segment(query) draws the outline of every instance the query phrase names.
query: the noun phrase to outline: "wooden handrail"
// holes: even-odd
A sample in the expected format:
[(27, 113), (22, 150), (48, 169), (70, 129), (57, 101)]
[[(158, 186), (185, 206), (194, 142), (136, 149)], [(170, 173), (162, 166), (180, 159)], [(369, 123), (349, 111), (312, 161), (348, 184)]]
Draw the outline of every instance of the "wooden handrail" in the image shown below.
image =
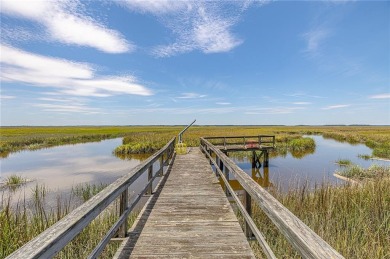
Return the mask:
[[(129, 186), (150, 168), (153, 168), (153, 164), (158, 160), (162, 161), (163, 155), (166, 154), (166, 160), (170, 159), (173, 155), (174, 149), (175, 138), (173, 138), (161, 149), (153, 155), (135, 167), (127, 174), (115, 181), (89, 200), (71, 212), (62, 219), (30, 241), (10, 255), (6, 258), (50, 258), (54, 256), (76, 236), (94, 219), (108, 206), (116, 199), (120, 196), (126, 195), (128, 190)], [(134, 201), (129, 205), (126, 197), (120, 200), (126, 202), (121, 205), (121, 214), (118, 220), (108, 232), (100, 243), (100, 246), (96, 247), (91, 256), (93, 259), (101, 252), (110, 239), (118, 230), (123, 225), (125, 226), (127, 217), (141, 197), (152, 185), (155, 178), (162, 172), (163, 168), (160, 168), (148, 181), (145, 187)], [(160, 167), (164, 165), (160, 162)], [(121, 231), (126, 231), (125, 227)]]
[[(257, 141), (259, 146), (259, 147), (268, 148), (274, 148), (275, 146), (275, 136), (273, 135), (258, 135), (254, 136), (240, 136), (208, 137), (203, 137), (203, 139), (208, 140), (213, 140), (214, 145), (222, 145), (225, 149), (230, 145), (242, 145), (244, 146), (250, 142)], [(237, 140), (233, 142), (228, 142), (229, 139), (233, 140)], [(215, 140), (220, 140), (220, 142), (216, 143), (215, 144)]]
[[(240, 210), (247, 224), (251, 231), (251, 233), (245, 233), (249, 235), (253, 233), (256, 238), (263, 249), (263, 252), (266, 254), (267, 258), (275, 259), (276, 257), (266, 241), (264, 237), (255, 224), (252, 219), (251, 216), (244, 207), (244, 206), (238, 197), (234, 192), (233, 188), (230, 186), (229, 181), (224, 175), (223, 170), (223, 164), (220, 169), (219, 166), (220, 166), (217, 162), (205, 148), (201, 145), (201, 149), (203, 153), (205, 153), (209, 160), (214, 164), (216, 171), (223, 181), (228, 191), (235, 201), (239, 210)], [(246, 207), (250, 201), (246, 200), (245, 199)]]
[[(305, 258), (321, 258), (325, 259), (332, 258), (345, 258), (340, 254), (327, 243), (285, 207), (257, 183), (221, 151), (204, 138), (201, 138), (200, 141), (202, 150), (206, 151), (207, 156), (212, 157), (211, 153), (214, 153), (219, 162), (216, 166), (223, 171), (227, 171), (233, 174), (238, 181), (254, 202), (256, 202), (295, 249)], [(261, 240), (257, 241), (261, 244)]]

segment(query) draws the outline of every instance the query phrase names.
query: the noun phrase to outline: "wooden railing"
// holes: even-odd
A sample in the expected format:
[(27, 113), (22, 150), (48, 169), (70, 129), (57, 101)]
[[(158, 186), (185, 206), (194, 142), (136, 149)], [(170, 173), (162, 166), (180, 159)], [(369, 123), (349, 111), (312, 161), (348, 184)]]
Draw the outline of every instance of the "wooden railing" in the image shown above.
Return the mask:
[[(334, 249), (313, 231), (258, 184), (218, 148), (212, 144), (205, 138), (200, 138), (200, 147), (202, 151), (209, 159), (211, 164), (215, 166), (216, 171), (225, 183), (226, 193), (231, 195), (234, 199), (245, 220), (245, 232), (248, 238), (254, 235), (268, 258), (276, 258), (273, 252), (270, 248), (262, 234), (256, 226), (251, 217), (251, 208), (252, 200), (260, 207), (294, 248), (300, 253), (303, 258), (321, 258), (325, 259), (334, 258), (344, 258)], [(245, 191), (244, 202), (242, 203), (235, 193), (229, 183), (229, 173), (231, 173), (241, 185)]]
[[(99, 193), (86, 202), (32, 240), (6, 258), (51, 258), (63, 248), (109, 205), (118, 198), (120, 199), (119, 219), (113, 225), (100, 242), (91, 253), (88, 258), (97, 258), (113, 236), (125, 237), (127, 230), (127, 218), (144, 194), (152, 192), (153, 184), (153, 180), (164, 172), (164, 165), (168, 165), (174, 154), (174, 148), (175, 138), (172, 138), (163, 148), (134, 168), (126, 175), (120, 178), (108, 186)], [(129, 203), (129, 186), (133, 183), (142, 175), (147, 172), (148, 176), (148, 182), (140, 193)], [(154, 170), (153, 165), (159, 160), (159, 165), (158, 170)]]
[(253, 147), (253, 144), (256, 144), (256, 147), (260, 148), (274, 148), (275, 146), (275, 136), (273, 135), (259, 135), (255, 136), (238, 136), (216, 137), (205, 137), (204, 139), (208, 140), (211, 143), (216, 146), (223, 146), (226, 150), (228, 146), (238, 145), (243, 147), (244, 148), (249, 148)]

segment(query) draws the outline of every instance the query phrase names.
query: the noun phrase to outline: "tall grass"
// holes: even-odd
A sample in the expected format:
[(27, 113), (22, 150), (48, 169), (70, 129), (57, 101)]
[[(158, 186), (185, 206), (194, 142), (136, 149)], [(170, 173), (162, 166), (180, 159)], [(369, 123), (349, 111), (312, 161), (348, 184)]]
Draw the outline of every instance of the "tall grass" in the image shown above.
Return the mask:
[(357, 180), (361, 180), (386, 177), (390, 177), (390, 167), (388, 166), (382, 166), (374, 164), (367, 168), (363, 168), (357, 165), (353, 165), (348, 167), (343, 170), (339, 171), (337, 171), (338, 174), (348, 178), (351, 178)]
[(85, 202), (97, 194), (106, 187), (109, 185), (107, 184), (102, 184), (104, 183), (96, 184), (91, 184), (87, 183), (85, 184), (79, 184), (74, 187), (72, 187), (72, 193), (81, 199)]
[[(57, 196), (57, 205), (53, 208), (48, 207), (46, 199), (49, 191), (45, 186), (37, 185), (33, 189), (33, 198), (30, 202), (24, 199), (12, 205), (10, 196), (6, 197), (2, 195), (0, 206), (0, 258), (4, 258), (38, 235), (43, 231), (65, 216), (80, 204), (76, 198), (72, 193), (68, 196)], [(62, 250), (57, 254), (56, 258), (86, 258), (93, 249), (118, 218), (119, 203), (117, 202), (110, 206), (106, 209), (94, 220), (73, 240)], [(119, 245), (118, 243), (109, 243), (102, 255), (101, 258), (112, 258), (116, 251)], [(101, 186), (95, 184), (96, 188), (89, 185), (76, 187), (78, 193), (92, 193), (98, 190)], [(128, 225), (131, 226), (136, 218), (136, 213), (132, 213), (128, 219)]]
[[(335, 187), (328, 184), (317, 186), (312, 190), (308, 190), (308, 184), (304, 184), (286, 193), (275, 191), (271, 192), (278, 200), (334, 248), (346, 258), (390, 258), (390, 252), (390, 206), (390, 178), (383, 178), (379, 177), (372, 181), (366, 182), (361, 186), (354, 185), (347, 185), (339, 187)], [(259, 228), (265, 236), (267, 241), (278, 258), (300, 258), (299, 254), (295, 251), (260, 208), (254, 204), (253, 209), (253, 218)], [(258, 257), (264, 256), (257, 245), (254, 245)]]

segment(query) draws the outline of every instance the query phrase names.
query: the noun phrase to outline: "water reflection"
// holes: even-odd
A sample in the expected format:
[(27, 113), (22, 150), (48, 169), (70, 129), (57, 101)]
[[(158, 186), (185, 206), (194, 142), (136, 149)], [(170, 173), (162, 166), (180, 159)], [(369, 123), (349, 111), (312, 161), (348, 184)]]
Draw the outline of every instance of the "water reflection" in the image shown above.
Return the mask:
[[(251, 173), (251, 178), (261, 186), (265, 188), (271, 187), (273, 186), (269, 178), (269, 167), (263, 167), (259, 168), (252, 168)], [(234, 191), (239, 191), (243, 190), (243, 188), (240, 183), (236, 180), (234, 179), (233, 175), (229, 175), (229, 183), (231, 187), (232, 187)], [(220, 183), (223, 188), (224, 190), (225, 188), (225, 184), (221, 177), (219, 179)]]
[(143, 161), (147, 159), (151, 154), (128, 154), (114, 153), (114, 155), (118, 158), (122, 160), (136, 160)]
[(297, 159), (301, 159), (308, 155), (316, 153), (315, 152), (315, 147), (312, 147), (314, 148), (310, 148), (305, 150), (296, 150), (290, 151), (291, 155), (295, 158)]
[[(0, 174), (0, 182), (5, 182), (6, 178), (12, 175), (17, 175), (29, 180), (26, 184), (12, 191), (5, 187), (0, 191), (7, 196), (11, 196), (12, 200), (16, 201), (31, 198), (32, 190), (38, 185), (44, 186), (50, 190), (48, 200), (55, 203), (56, 196), (60, 194), (70, 193), (72, 187), (81, 184), (101, 184), (99, 183), (109, 184), (127, 173), (148, 156), (135, 156), (119, 159), (112, 154), (112, 150), (117, 146), (121, 144), (121, 138), (96, 142), (62, 146), (46, 149), (42, 149), (34, 151), (24, 151), (16, 153), (11, 153), (8, 158), (0, 160), (1, 173)], [(135, 182), (130, 189), (130, 193), (137, 194), (142, 187), (146, 184), (147, 178), (146, 174)]]
[[(276, 187), (281, 190), (287, 190), (298, 183), (308, 181), (313, 186), (325, 182), (329, 182), (336, 185), (345, 183), (333, 176), (333, 173), (341, 167), (334, 162), (340, 159), (348, 159), (354, 164), (367, 168), (373, 164), (385, 165), (390, 166), (390, 161), (365, 160), (360, 154), (371, 154), (373, 150), (362, 144), (356, 144), (352, 145), (346, 142), (339, 142), (335, 140), (323, 138), (322, 136), (309, 136), (316, 141), (316, 148), (302, 152), (290, 152), (285, 149), (270, 153), (269, 167), (261, 167), (260, 169), (252, 168), (251, 153), (247, 152), (233, 152), (229, 153), (229, 157), (244, 171), (249, 175), (263, 187)], [(232, 175), (230, 175), (231, 183), (237, 191), (242, 189)]]

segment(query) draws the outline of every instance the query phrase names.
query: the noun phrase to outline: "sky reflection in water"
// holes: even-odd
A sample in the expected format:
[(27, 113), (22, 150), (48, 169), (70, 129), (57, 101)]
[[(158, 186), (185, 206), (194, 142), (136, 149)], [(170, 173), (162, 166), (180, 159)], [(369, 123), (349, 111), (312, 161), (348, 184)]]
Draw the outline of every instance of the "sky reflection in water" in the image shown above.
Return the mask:
[[(31, 189), (37, 184), (43, 184), (55, 193), (62, 192), (69, 192), (71, 188), (79, 184), (88, 183), (111, 183), (121, 176), (127, 173), (141, 161), (145, 156), (135, 156), (124, 159), (117, 158), (112, 153), (115, 147), (121, 144), (121, 138), (97, 142), (63, 146), (33, 151), (25, 151), (10, 154), (8, 158), (1, 159), (1, 181), (11, 175), (18, 175), (33, 180), (18, 191), (13, 194), (14, 198), (31, 195)], [(340, 167), (334, 162), (339, 159), (347, 159), (363, 167), (369, 167), (372, 163), (390, 165), (389, 162), (358, 159), (358, 154), (371, 154), (371, 150), (363, 144), (355, 145), (343, 143), (330, 139), (325, 139), (321, 136), (310, 136), (315, 140), (316, 144), (315, 152), (310, 152), (299, 159), (288, 152), (285, 156), (270, 157), (269, 168), (264, 171), (263, 167), (257, 171), (252, 169), (250, 159), (246, 158), (236, 158), (232, 155), (233, 160), (246, 172), (254, 177), (260, 183), (267, 186), (271, 186), (279, 183), (284, 190), (289, 184), (308, 179), (312, 183), (320, 183), (325, 180), (334, 183), (341, 182), (332, 175)], [(131, 193), (137, 194), (146, 182), (146, 174), (132, 185)], [(235, 179), (231, 174), (230, 179)], [(232, 181), (233, 185), (239, 184)]]
[[(10, 154), (8, 158), (0, 160), (1, 172), (0, 176), (2, 182), (7, 177), (11, 175), (19, 175), (32, 181), (17, 190), (12, 195), (14, 199), (18, 199), (24, 196), (29, 197), (32, 193), (31, 189), (38, 184), (49, 188), (52, 195), (62, 193), (69, 193), (72, 187), (80, 184), (89, 183), (94, 184), (105, 183), (109, 184), (121, 176), (129, 172), (134, 167), (140, 163), (141, 157), (125, 159), (119, 159), (112, 154), (113, 149), (121, 144), (123, 140), (119, 139), (104, 140), (100, 142), (86, 143), (73, 145), (69, 145), (33, 151), (24, 151)], [(136, 193), (141, 182), (146, 180), (145, 176), (141, 178), (130, 191), (130, 193)]]
[(269, 182), (263, 179), (268, 177), (271, 184), (279, 184), (281, 188), (285, 190), (289, 185), (294, 186), (295, 183), (304, 181), (307, 179), (312, 185), (316, 183), (321, 183), (325, 181), (335, 184), (343, 182), (333, 176), (335, 171), (341, 168), (335, 161), (342, 159), (349, 159), (353, 163), (366, 168), (373, 164), (385, 165), (389, 166), (390, 162), (374, 160), (365, 160), (358, 157), (359, 153), (361, 155), (367, 154), (371, 156), (372, 150), (363, 144), (352, 145), (346, 142), (342, 143), (331, 139), (326, 139), (321, 136), (308, 136), (315, 140), (316, 144), (316, 148), (314, 153), (309, 153), (300, 158), (289, 153), (285, 156), (270, 157), (268, 171), (264, 172), (264, 167), (260, 168), (258, 172), (253, 172), (251, 164), (250, 158), (238, 159), (232, 155), (232, 158), (237, 164), (241, 168), (250, 175), (256, 176), (259, 181)]

